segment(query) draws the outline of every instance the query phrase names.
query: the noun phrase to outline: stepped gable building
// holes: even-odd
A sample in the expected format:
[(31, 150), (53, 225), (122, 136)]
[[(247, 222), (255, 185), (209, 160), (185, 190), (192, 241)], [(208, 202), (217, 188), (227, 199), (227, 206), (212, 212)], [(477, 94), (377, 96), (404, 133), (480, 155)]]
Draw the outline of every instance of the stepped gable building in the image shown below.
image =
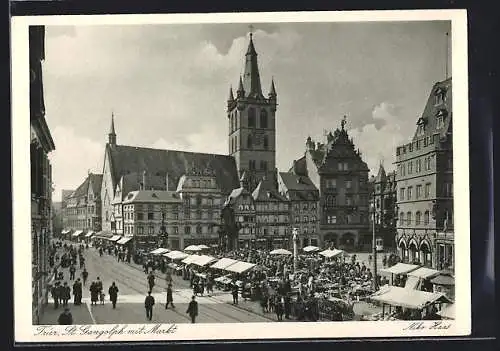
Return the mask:
[(274, 80), (272, 80), (267, 98), (262, 91), (257, 56), (251, 33), (250, 39), (245, 58), (244, 76), (240, 77), (236, 97), (231, 86), (227, 103), (227, 115), (229, 123), (228, 138), (229, 155), (235, 159), (239, 177), (246, 173), (249, 189), (254, 189), (263, 177), (271, 178), (276, 176), (276, 119), (277, 97)]
[(101, 230), (101, 199), (100, 192), (102, 180), (102, 174), (97, 174), (89, 173), (82, 184), (73, 192), (64, 199), (65, 206), (63, 209), (63, 223), (66, 225), (65, 230), (72, 230), (69, 234), (72, 238), (76, 239), (84, 235), (84, 230), (90, 234)]
[(372, 236), (369, 225), (369, 199), (368, 174), (369, 170), (366, 163), (362, 160), (360, 151), (356, 149), (345, 128), (346, 119), (344, 118), (341, 124), (341, 129), (336, 129), (332, 135), (331, 131), (327, 136), (327, 144), (316, 143), (309, 137), (306, 142), (306, 151), (304, 156), (294, 162), (290, 172), (296, 175), (309, 178), (319, 192), (320, 245), (338, 247), (351, 250), (371, 247)]
[(29, 87), (30, 105), (30, 152), (31, 174), (31, 241), (32, 253), (31, 257), (32, 273), (32, 324), (38, 324), (48, 299), (48, 282), (50, 278), (49, 255), (48, 251), (52, 237), (52, 168), (48, 154), (56, 149), (45, 116), (45, 110), (43, 86), (42, 63), (45, 59), (44, 45), (45, 41), (45, 26), (29, 26), (29, 71), (30, 83)]
[(280, 193), (290, 201), (290, 216), (291, 228), (298, 228), (299, 247), (304, 247), (310, 245), (316, 246), (320, 243), (319, 228), (319, 191), (308, 177), (302, 176), (287, 172), (280, 172), (278, 175), (278, 188)]
[[(381, 162), (377, 175), (370, 178), (370, 206), (374, 206), (375, 210), (375, 224), (376, 236), (383, 239), (384, 250), (395, 250), (396, 246), (396, 181), (395, 179), (396, 175), (394, 171), (387, 173)], [(373, 214), (370, 214), (370, 224), (373, 220)]]
[(417, 262), (439, 269), (454, 268), (453, 192), (453, 159), (452, 136), (452, 80), (450, 78), (435, 84), (432, 88), (426, 105), (422, 115), (417, 121), (416, 131), (411, 142), (396, 148), (396, 159), (397, 205), (398, 209), (397, 240), (398, 249), (404, 261)]

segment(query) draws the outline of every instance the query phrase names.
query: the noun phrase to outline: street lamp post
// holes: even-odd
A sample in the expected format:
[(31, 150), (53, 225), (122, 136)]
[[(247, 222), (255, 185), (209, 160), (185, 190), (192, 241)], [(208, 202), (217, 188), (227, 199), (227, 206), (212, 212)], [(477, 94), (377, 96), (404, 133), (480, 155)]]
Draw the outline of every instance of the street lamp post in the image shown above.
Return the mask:
[(168, 244), (168, 234), (166, 230), (165, 221), (165, 212), (162, 212), (162, 222), (160, 230), (160, 234), (161, 238), (160, 237), (161, 243), (162, 244), (158, 246), (160, 247), (167, 248)]
[(298, 237), (298, 230), (297, 228), (293, 228), (293, 265), (294, 273), (295, 275), (298, 268), (298, 247), (297, 243)]
[(377, 260), (376, 239), (376, 233), (375, 226), (376, 216), (375, 197), (375, 193), (373, 193), (372, 212), (373, 212), (372, 227), (372, 244), (373, 266), (373, 287), (374, 291), (377, 291), (378, 287), (377, 280)]

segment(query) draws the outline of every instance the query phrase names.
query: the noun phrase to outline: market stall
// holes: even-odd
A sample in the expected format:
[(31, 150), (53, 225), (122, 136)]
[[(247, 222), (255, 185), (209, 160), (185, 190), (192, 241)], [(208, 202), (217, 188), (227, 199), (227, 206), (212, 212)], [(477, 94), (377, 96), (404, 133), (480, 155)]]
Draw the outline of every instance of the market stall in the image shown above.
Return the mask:
[(169, 250), (165, 248), (158, 248), (156, 249), (151, 251), (149, 254), (157, 256), (162, 255), (165, 253), (169, 252)]
[[(419, 268), (419, 266), (410, 264), (402, 263), (398, 263), (388, 268), (380, 269), (380, 274), (387, 275), (391, 276), (390, 284), (392, 285), (405, 286), (406, 282), (406, 276), (409, 272), (413, 271)], [(415, 279), (412, 279), (410, 283), (412, 284), (409, 287), (414, 284), (416, 284)], [(404, 276), (405, 279), (400, 279), (400, 276)]]
[(185, 248), (184, 247), (184, 251), (189, 252), (198, 252), (202, 250), (199, 246), (195, 245), (191, 245), (189, 246)]
[(447, 297), (454, 301), (455, 297), (455, 280), (451, 272), (441, 271), (439, 275), (429, 281), (433, 286), (433, 292), (440, 292), (445, 293)]
[(229, 258), (221, 258), (216, 262), (209, 267), (215, 269), (223, 270), (229, 266), (239, 261)]
[(345, 254), (345, 251), (336, 249), (327, 249), (325, 250), (320, 252), (319, 255), (329, 259), (337, 257), (341, 255)]
[(421, 267), (409, 272), (405, 287), (406, 288), (421, 290), (432, 292), (432, 284), (429, 280), (439, 275), (439, 271), (429, 268), (425, 267)]
[(310, 253), (317, 252), (321, 249), (319, 247), (313, 246), (307, 246), (302, 249), (302, 250), (307, 253)]
[(448, 319), (453, 320), (455, 319), (455, 304), (453, 303), (449, 304), (442, 304), (441, 309), (436, 313), (444, 319)]
[(200, 267), (203, 267), (207, 265), (216, 261), (217, 259), (211, 256), (205, 255), (194, 255), (194, 257), (190, 262), (190, 264), (193, 264)]

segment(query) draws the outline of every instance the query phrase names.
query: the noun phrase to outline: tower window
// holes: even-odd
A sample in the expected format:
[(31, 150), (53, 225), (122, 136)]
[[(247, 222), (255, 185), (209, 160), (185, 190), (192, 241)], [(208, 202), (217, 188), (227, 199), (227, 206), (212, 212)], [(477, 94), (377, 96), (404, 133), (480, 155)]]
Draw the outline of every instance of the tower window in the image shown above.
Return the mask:
[(255, 109), (253, 108), (249, 108), (248, 111), (248, 127), (255, 127)]
[(249, 163), (249, 169), (251, 170), (255, 170), (256, 166), (255, 168), (255, 160), (250, 160)]
[(248, 135), (247, 140), (247, 148), (251, 148), (253, 147), (253, 143), (252, 136), (250, 135)]
[(263, 145), (265, 150), (267, 150), (269, 146), (268, 143), (268, 137), (269, 136), (265, 135), (263, 141)]
[(262, 109), (260, 115), (260, 128), (268, 128), (268, 118), (267, 111), (264, 109)]
[(267, 162), (265, 161), (261, 161), (260, 164), (260, 168), (263, 170), (267, 170)]

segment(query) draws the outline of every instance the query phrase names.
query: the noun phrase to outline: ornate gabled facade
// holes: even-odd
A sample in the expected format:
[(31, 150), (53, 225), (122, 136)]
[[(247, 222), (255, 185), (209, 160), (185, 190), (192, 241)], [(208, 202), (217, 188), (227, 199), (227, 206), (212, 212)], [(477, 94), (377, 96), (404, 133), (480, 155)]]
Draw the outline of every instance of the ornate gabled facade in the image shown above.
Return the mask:
[(422, 116), (417, 121), (417, 125), (413, 140), (409, 143), (397, 147), (396, 153), (397, 210), (398, 215), (397, 234), (397, 246), (404, 261), (417, 262), (440, 269), (453, 268), (454, 264), (453, 197), (453, 160), (452, 137), (452, 80), (450, 78), (444, 81), (436, 83), (432, 88)]
[(396, 175), (394, 171), (387, 174), (384, 167), (381, 162), (377, 175), (370, 178), (370, 206), (375, 209), (375, 219), (370, 213), (370, 224), (375, 220), (375, 226), (376, 236), (383, 240), (384, 251), (395, 251), (396, 233)]
[(320, 243), (319, 222), (319, 191), (308, 177), (302, 176), (287, 172), (280, 172), (278, 175), (278, 187), (280, 194), (287, 198), (290, 202), (290, 216), (291, 228), (298, 228), (299, 247), (304, 247), (310, 245), (316, 246)]
[(341, 124), (341, 129), (337, 129), (332, 133), (327, 134), (327, 143), (316, 143), (309, 137), (306, 142), (306, 150), (305, 155), (294, 163), (290, 171), (297, 175), (307, 177), (319, 191), (319, 212), (321, 245), (352, 249), (370, 248), (371, 243), (371, 232), (369, 228), (369, 197), (368, 174), (369, 170), (366, 163), (362, 160), (360, 151), (356, 149), (345, 128), (345, 117)]
[[(250, 191), (242, 185), (240, 188), (234, 189), (225, 202), (223, 208), (230, 207), (238, 227), (238, 247), (242, 247), (251, 248), (256, 246), (257, 242), (256, 211), (255, 202)], [(222, 246), (227, 246), (228, 237), (220, 237)], [(262, 242), (266, 239), (261, 238), (258, 240)]]
[(271, 82), (270, 90), (266, 98), (262, 91), (256, 51), (253, 42), (252, 34), (250, 34), (250, 40), (245, 59), (244, 77), (240, 78), (235, 98), (231, 87), (227, 104), (227, 115), (229, 123), (228, 138), (229, 155), (235, 158), (239, 178), (246, 171), (249, 183), (249, 188), (254, 189), (260, 180), (270, 172), (274, 172), (276, 165), (276, 120), (277, 96), (274, 81)]

